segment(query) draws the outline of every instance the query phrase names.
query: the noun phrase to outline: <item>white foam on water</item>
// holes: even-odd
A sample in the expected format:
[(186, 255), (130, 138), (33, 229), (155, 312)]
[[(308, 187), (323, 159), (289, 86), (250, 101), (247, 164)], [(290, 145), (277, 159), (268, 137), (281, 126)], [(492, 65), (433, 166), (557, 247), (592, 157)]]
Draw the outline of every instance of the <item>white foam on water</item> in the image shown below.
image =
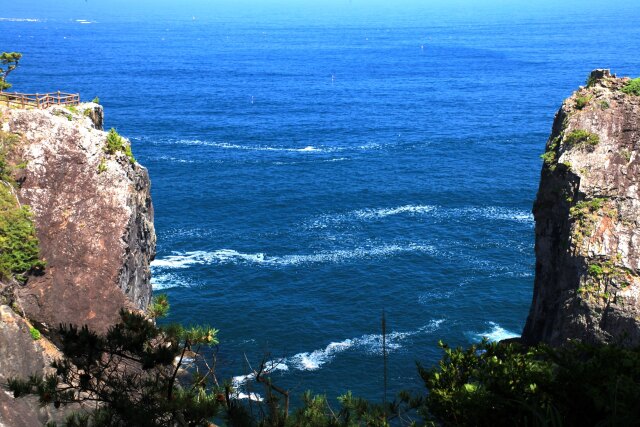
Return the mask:
[(432, 212), (437, 208), (435, 206), (425, 205), (406, 205), (392, 208), (371, 209), (357, 210), (352, 213), (355, 217), (363, 219), (374, 219), (403, 214), (424, 214)]
[(222, 249), (210, 252), (202, 251), (194, 251), (171, 255), (152, 261), (151, 266), (155, 269), (178, 269), (187, 268), (193, 265), (226, 264), (238, 264), (242, 263), (259, 264), (269, 266), (292, 266), (306, 264), (329, 263), (338, 263), (357, 259), (392, 256), (401, 253), (421, 252), (426, 253), (434, 253), (433, 246), (410, 243), (405, 245), (387, 245), (340, 250), (326, 251), (310, 254), (299, 254), (275, 256), (268, 256), (263, 253), (244, 253), (229, 249)]
[(40, 20), (39, 19), (31, 18), (0, 18), (0, 21), (9, 22), (40, 22)]
[(311, 352), (307, 352), (299, 353), (287, 359), (287, 362), (292, 364), (297, 370), (316, 370), (329, 361), (338, 353), (342, 352), (350, 348), (354, 345), (354, 340), (349, 339), (338, 342), (332, 342), (323, 349), (316, 350)]
[[(369, 354), (382, 354), (382, 334), (369, 334), (359, 337), (330, 343), (325, 348), (316, 350), (311, 352), (302, 352), (285, 359), (285, 363), (298, 370), (307, 371), (311, 371), (319, 369), (324, 365), (334, 359), (335, 356), (350, 349), (359, 350)], [(435, 331), (445, 321), (442, 319), (430, 321), (430, 323), (414, 331), (402, 332), (391, 332), (386, 335), (386, 345), (387, 351), (396, 351), (402, 347), (402, 342), (408, 338), (424, 333), (429, 333)]]
[(483, 218), (495, 220), (512, 221), (524, 223), (533, 223), (533, 214), (530, 212), (517, 210), (501, 207), (490, 206), (488, 207), (475, 207), (455, 208), (450, 211), (455, 215), (464, 216), (474, 218)]
[(310, 145), (301, 148), (263, 145), (246, 145), (221, 142), (215, 142), (197, 139), (183, 139), (170, 141), (176, 144), (189, 145), (200, 145), (214, 147), (229, 150), (256, 151), (289, 152), (296, 153), (330, 153), (348, 151), (365, 151), (379, 149), (383, 146), (379, 144), (371, 143), (354, 146), (328, 146), (318, 147)]
[(311, 222), (310, 228), (326, 228), (330, 225), (344, 223), (376, 220), (398, 215), (419, 216), (430, 216), (437, 219), (464, 218), (475, 219), (484, 219), (504, 221), (513, 221), (521, 223), (533, 224), (533, 216), (530, 212), (492, 206), (486, 207), (477, 207), (447, 208), (433, 205), (410, 204), (395, 207), (377, 208), (369, 208), (352, 211), (340, 214), (326, 214)]
[(233, 150), (256, 151), (266, 151), (289, 152), (330, 152), (335, 150), (331, 148), (319, 148), (312, 146), (307, 146), (300, 148), (259, 145), (245, 145), (205, 141), (196, 139), (192, 140), (183, 140), (185, 139), (176, 141), (177, 144), (194, 145), (202, 145), (225, 149)]
[(489, 322), (491, 329), (483, 333), (473, 333), (472, 335), (477, 341), (481, 340), (485, 337), (489, 339), (489, 341), (495, 342), (510, 338), (520, 337), (520, 334), (507, 330), (503, 328), (495, 322)]
[[(269, 373), (293, 369), (301, 371), (314, 371), (320, 369), (324, 365), (330, 362), (339, 354), (351, 349), (362, 351), (369, 354), (382, 354), (382, 334), (368, 334), (360, 337), (329, 343), (325, 348), (312, 351), (299, 353), (285, 359), (265, 362), (265, 371)], [(410, 337), (425, 333), (431, 333), (440, 327), (445, 319), (437, 319), (413, 331), (403, 332), (392, 332), (386, 335), (386, 347), (388, 352), (397, 350), (402, 347), (402, 341)], [(252, 393), (245, 393), (246, 384), (255, 379), (256, 373), (250, 373), (245, 375), (233, 376), (232, 383), (239, 399), (262, 399), (259, 395)]]
[(237, 399), (242, 400), (246, 399), (258, 402), (260, 402), (264, 401), (264, 397), (263, 399), (259, 394), (251, 392), (252, 393), (247, 394), (247, 393), (240, 392), (234, 397)]
[(190, 286), (189, 282), (182, 278), (180, 278), (176, 275), (171, 273), (163, 273), (159, 274), (152, 274), (151, 281), (152, 288), (157, 291), (162, 290), (173, 288), (181, 287)]
[[(316, 159), (315, 158), (314, 163), (328, 163), (339, 162), (343, 161), (350, 160), (350, 158), (344, 157), (337, 157), (339, 158), (321, 159), (320, 160)], [(308, 163), (308, 161), (276, 161), (271, 164), (278, 165), (291, 165), (304, 164)]]
[(342, 214), (329, 214), (323, 215), (310, 224), (311, 228), (325, 228), (330, 225), (358, 221), (364, 221), (380, 219), (391, 216), (403, 214), (418, 215), (430, 213), (434, 211), (438, 207), (429, 205), (404, 205), (402, 206), (387, 208), (369, 208), (352, 211)]
[(151, 268), (186, 268), (191, 265), (198, 264), (202, 264), (201, 257), (207, 253), (198, 251), (196, 252), (190, 252), (185, 254), (179, 255), (173, 255), (167, 256), (161, 259), (156, 259), (151, 262)]

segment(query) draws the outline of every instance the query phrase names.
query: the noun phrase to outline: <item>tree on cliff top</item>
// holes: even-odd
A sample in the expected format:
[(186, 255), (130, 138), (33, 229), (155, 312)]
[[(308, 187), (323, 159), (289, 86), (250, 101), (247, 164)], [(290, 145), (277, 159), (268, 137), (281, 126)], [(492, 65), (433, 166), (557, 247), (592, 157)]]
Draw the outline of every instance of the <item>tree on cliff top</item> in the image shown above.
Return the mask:
[(6, 81), (9, 74), (18, 67), (20, 59), (22, 58), (22, 54), (17, 52), (4, 52), (0, 54), (0, 91), (10, 88), (12, 85)]

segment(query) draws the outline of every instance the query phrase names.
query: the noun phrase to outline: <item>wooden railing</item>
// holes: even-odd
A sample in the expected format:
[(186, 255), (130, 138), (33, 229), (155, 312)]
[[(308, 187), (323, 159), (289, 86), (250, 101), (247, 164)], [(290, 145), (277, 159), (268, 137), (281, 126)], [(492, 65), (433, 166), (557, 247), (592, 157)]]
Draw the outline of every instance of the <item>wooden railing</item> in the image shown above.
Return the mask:
[(0, 103), (5, 103), (9, 105), (19, 106), (23, 108), (31, 106), (41, 109), (56, 105), (71, 106), (77, 106), (80, 102), (80, 98), (79, 94), (75, 94), (63, 93), (58, 91), (58, 92), (42, 94), (27, 94), (12, 92), (0, 92)]

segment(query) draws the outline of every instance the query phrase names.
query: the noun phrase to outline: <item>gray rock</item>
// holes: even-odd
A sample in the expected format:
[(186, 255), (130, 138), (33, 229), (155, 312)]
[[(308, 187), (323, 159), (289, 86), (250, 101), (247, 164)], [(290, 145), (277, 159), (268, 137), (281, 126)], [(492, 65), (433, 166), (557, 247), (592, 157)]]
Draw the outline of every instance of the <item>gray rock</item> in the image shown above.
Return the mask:
[(614, 342), (626, 345), (640, 345), (640, 231), (639, 227), (640, 213), (640, 97), (626, 94), (620, 91), (630, 79), (611, 76), (608, 70), (594, 70), (591, 85), (576, 92), (564, 102), (556, 116), (547, 146), (538, 193), (534, 206), (536, 267), (533, 301), (522, 338), (527, 343), (545, 342), (554, 345), (560, 345), (570, 339), (577, 339), (587, 342)]

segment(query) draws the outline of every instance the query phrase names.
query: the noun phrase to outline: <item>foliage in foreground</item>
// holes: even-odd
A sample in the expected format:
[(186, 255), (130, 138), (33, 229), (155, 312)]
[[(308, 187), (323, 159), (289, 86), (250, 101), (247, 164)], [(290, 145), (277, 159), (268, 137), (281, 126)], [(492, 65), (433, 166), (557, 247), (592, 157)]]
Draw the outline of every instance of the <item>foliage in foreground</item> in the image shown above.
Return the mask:
[(504, 344), (484, 342), (465, 349), (452, 349), (441, 343), (445, 355), (436, 368), (428, 369), (419, 366), (419, 373), (430, 393), (414, 402), (420, 413), (442, 425), (485, 426), (540, 426), (633, 425), (640, 417), (640, 408), (637, 404), (640, 399), (640, 350), (623, 348), (613, 345), (592, 345), (571, 343), (562, 348), (555, 349), (542, 345), (526, 348), (518, 344)]
[[(62, 325), (59, 330), (64, 358), (53, 363), (56, 372), (49, 376), (9, 380), (9, 387), (16, 398), (28, 394), (38, 394), (41, 404), (58, 406), (81, 402), (99, 403), (93, 411), (72, 413), (66, 421), (66, 426), (208, 426), (213, 422), (234, 426), (290, 427), (421, 426), (542, 426), (633, 425), (640, 417), (640, 350), (623, 348), (613, 345), (593, 345), (570, 343), (558, 350), (545, 346), (524, 347), (516, 343), (493, 343), (486, 341), (468, 348), (451, 348), (441, 343), (444, 354), (437, 366), (427, 369), (419, 365), (417, 370), (426, 387), (425, 393), (402, 392), (395, 401), (384, 405), (371, 403), (347, 393), (339, 398), (337, 407), (332, 407), (325, 396), (305, 392), (299, 408), (289, 410), (289, 392), (272, 383), (267, 362), (253, 372), (255, 381), (264, 386), (264, 402), (241, 402), (230, 383), (219, 384), (215, 374), (215, 352), (207, 362), (203, 349), (217, 344), (216, 330), (208, 327), (184, 328), (177, 326), (158, 327), (143, 316), (122, 311), (120, 323), (111, 328), (104, 337), (85, 329)], [(169, 308), (163, 296), (155, 302)], [(190, 365), (187, 356), (195, 360)], [(186, 367), (191, 375), (181, 370)]]
[(190, 329), (174, 326), (161, 330), (144, 316), (122, 310), (121, 322), (109, 329), (106, 335), (100, 336), (84, 327), (61, 325), (58, 331), (64, 358), (56, 361), (52, 365), (56, 373), (42, 377), (33, 376), (28, 379), (10, 379), (9, 386), (15, 397), (37, 393), (41, 404), (59, 406), (77, 403), (100, 403), (98, 409), (90, 413), (72, 415), (66, 425), (126, 426), (206, 425), (206, 420), (218, 414), (222, 406), (216, 390), (209, 388), (207, 378), (198, 376), (197, 371), (187, 387), (180, 386), (178, 377), (188, 355), (203, 346), (216, 345), (216, 329), (202, 327)]

